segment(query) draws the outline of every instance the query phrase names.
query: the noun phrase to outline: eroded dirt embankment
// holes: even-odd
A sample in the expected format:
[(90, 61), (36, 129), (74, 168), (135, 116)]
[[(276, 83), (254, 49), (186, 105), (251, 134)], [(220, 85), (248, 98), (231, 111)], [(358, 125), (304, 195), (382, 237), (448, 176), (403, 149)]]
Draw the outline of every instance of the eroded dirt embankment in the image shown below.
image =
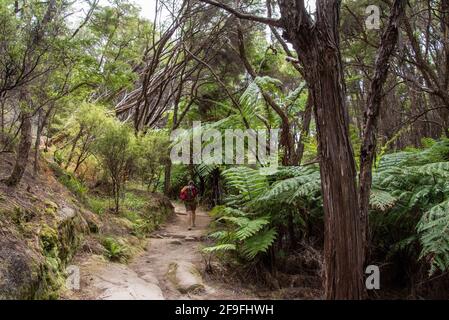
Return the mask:
[[(165, 197), (140, 190), (127, 190), (131, 198), (141, 201), (138, 209), (134, 203), (132, 208), (126, 208), (122, 215), (110, 212), (94, 213), (89, 210), (87, 195), (83, 198), (69, 191), (61, 182), (72, 178), (69, 174), (53, 163), (40, 159), (39, 164), (39, 175), (33, 176), (32, 165), (28, 167), (20, 184), (16, 188), (11, 188), (0, 182), (0, 299), (60, 299), (66, 281), (67, 267), (74, 264), (79, 257), (93, 257), (92, 261), (100, 261), (106, 265), (111, 263), (104, 258), (114, 254), (120, 257), (135, 256), (143, 251), (147, 243), (145, 236), (174, 212), (170, 201)], [(14, 154), (0, 153), (0, 180), (10, 175), (14, 162)], [(111, 269), (112, 274), (126, 274), (128, 266), (117, 264), (110, 264), (117, 269)], [(118, 292), (117, 298), (128, 298), (123, 296)], [(125, 276), (132, 279), (132, 272)], [(142, 281), (140, 285), (145, 286), (146, 282)], [(127, 248), (126, 253), (122, 252), (123, 248)], [(106, 273), (106, 280), (111, 275)]]
[[(7, 187), (4, 183), (0, 183), (0, 299), (50, 299), (57, 298), (59, 290), (64, 279), (65, 266), (70, 262), (84, 235), (89, 232), (89, 221), (93, 214), (85, 210), (69, 191), (58, 182), (45, 161), (39, 164), (40, 174), (35, 177), (28, 167), (20, 184), (15, 188)], [(0, 157), (0, 179), (7, 177), (11, 172), (14, 161), (13, 154), (2, 153)]]

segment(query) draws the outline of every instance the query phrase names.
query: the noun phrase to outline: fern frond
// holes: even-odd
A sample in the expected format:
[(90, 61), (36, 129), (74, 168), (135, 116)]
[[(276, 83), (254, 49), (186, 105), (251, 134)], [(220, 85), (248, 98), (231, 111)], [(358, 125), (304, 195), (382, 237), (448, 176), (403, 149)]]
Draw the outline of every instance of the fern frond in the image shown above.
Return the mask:
[(399, 198), (395, 197), (389, 192), (382, 190), (376, 189), (372, 189), (371, 192), (370, 200), (370, 204), (373, 208), (381, 211), (385, 211), (393, 207), (396, 203), (398, 199)]
[(268, 219), (264, 218), (261, 218), (257, 219), (248, 221), (248, 223), (240, 227), (235, 233), (237, 240), (242, 241), (254, 235), (261, 230), (265, 226), (270, 223)]
[(258, 170), (253, 169), (245, 167), (236, 167), (224, 171), (223, 175), (225, 178), (228, 185), (236, 190), (240, 196), (241, 200), (247, 202), (255, 199), (268, 187), (268, 183), (265, 176), (261, 175)]
[(259, 199), (261, 201), (275, 201), (284, 202), (290, 204), (297, 201), (301, 198), (312, 198), (316, 196), (320, 193), (321, 189), (320, 178), (319, 172), (312, 172), (312, 173), (303, 175), (295, 176), (295, 177), (283, 180), (277, 183), (263, 194)]
[(420, 258), (426, 257), (430, 257), (431, 268), (429, 272), (431, 275), (438, 270), (444, 271), (449, 268), (449, 199), (433, 207), (424, 214), (417, 226), (417, 230), (420, 235), (420, 241), (423, 248), (421, 252)]
[(205, 253), (215, 253), (225, 251), (232, 251), (236, 250), (236, 245), (232, 244), (220, 244), (213, 246), (204, 248), (201, 250)]
[(208, 235), (210, 236), (208, 237), (213, 238), (218, 240), (222, 240), (229, 236), (229, 232), (221, 230), (219, 231), (214, 232)]
[(237, 217), (225, 216), (221, 218), (217, 221), (222, 221), (222, 220), (230, 222), (242, 228), (248, 224), (250, 220), (248, 218), (244, 217)]
[(258, 254), (262, 253), (266, 253), (275, 240), (277, 235), (277, 234), (274, 228), (267, 231), (258, 234), (246, 240), (243, 246), (242, 251), (247, 259), (250, 260), (254, 259)]
[(438, 162), (436, 163), (432, 163), (424, 165), (421, 166), (416, 168), (416, 171), (421, 174), (425, 175), (438, 176), (442, 177), (447, 178), (449, 177), (449, 162)]

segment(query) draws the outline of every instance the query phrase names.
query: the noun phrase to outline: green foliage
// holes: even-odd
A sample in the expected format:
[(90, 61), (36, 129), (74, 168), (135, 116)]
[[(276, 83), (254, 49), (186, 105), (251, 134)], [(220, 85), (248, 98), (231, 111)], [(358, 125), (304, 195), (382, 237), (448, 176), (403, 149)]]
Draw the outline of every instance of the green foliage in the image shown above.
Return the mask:
[(274, 183), (260, 198), (259, 200), (269, 203), (291, 204), (297, 203), (303, 201), (313, 201), (320, 196), (321, 189), (319, 168), (315, 166), (309, 166), (307, 167), (302, 167), (296, 168), (294, 167), (282, 169), (276, 174), (279, 176), (294, 176), (290, 178), (286, 178)]
[(153, 188), (154, 192), (158, 187), (160, 178), (164, 169), (164, 165), (170, 161), (168, 152), (169, 148), (169, 140), (166, 132), (160, 131), (150, 131), (145, 135), (139, 136), (136, 141), (134, 153), (135, 160), (134, 164), (135, 168), (134, 173), (142, 183), (146, 185), (148, 189)]
[(254, 259), (258, 255), (262, 253), (266, 253), (268, 249), (272, 246), (276, 238), (276, 229), (270, 229), (266, 231), (261, 232), (250, 238), (245, 241), (243, 245), (242, 251), (248, 260)]
[(143, 209), (147, 204), (149, 200), (145, 195), (145, 197), (132, 192), (126, 192), (124, 197), (123, 204), (126, 209), (132, 211), (139, 211)]
[(129, 254), (128, 250), (125, 245), (120, 243), (117, 239), (111, 237), (107, 237), (102, 240), (102, 244), (103, 246), (106, 250), (106, 257), (112, 261), (124, 263), (129, 259)]
[(203, 248), (203, 252), (206, 253), (218, 253), (223, 252), (236, 250), (237, 248), (235, 244), (228, 244), (224, 243), (226, 244), (218, 244), (214, 246)]
[(89, 195), (87, 203), (91, 211), (99, 215), (101, 215), (108, 211), (110, 207), (110, 204), (111, 200), (107, 198), (102, 197), (98, 197), (90, 196)]
[[(383, 155), (373, 173), (373, 185), (370, 200), (370, 228), (373, 234), (372, 242), (378, 253), (383, 252), (387, 259), (400, 252), (408, 254), (411, 259), (421, 259), (429, 263), (431, 275), (438, 270), (446, 271), (449, 267), (449, 140), (444, 139), (439, 142), (427, 142), (428, 147)], [(312, 165), (302, 167), (294, 167), (280, 168), (276, 174), (268, 177), (260, 175), (258, 170), (245, 167), (230, 168), (222, 173), (225, 178), (228, 195), (224, 206), (217, 207), (212, 211), (218, 220), (217, 224), (218, 230), (211, 234), (217, 245), (208, 249), (208, 252), (233, 252), (248, 261), (263, 254), (277, 239), (277, 231), (285, 228), (288, 222), (287, 217), (293, 215), (294, 227), (300, 232), (306, 232), (305, 226), (318, 224), (323, 216), (319, 167)]]
[[(420, 150), (418, 149), (384, 155), (380, 161), (373, 177), (373, 190), (371, 201), (374, 210), (370, 217), (371, 227), (375, 231), (374, 240), (392, 248), (389, 255), (399, 251), (406, 252), (413, 258), (420, 257), (430, 263), (430, 275), (438, 270), (445, 271), (449, 266), (449, 235), (446, 231), (449, 213), (447, 202), (449, 198), (449, 185), (448, 181), (449, 167), (449, 140), (445, 139), (439, 142), (427, 143), (430, 147)], [(412, 248), (421, 248), (419, 253)]]
[(269, 220), (266, 218), (259, 218), (251, 220), (246, 217), (239, 217), (225, 216), (220, 219), (225, 221), (230, 222), (238, 226), (238, 227), (235, 231), (235, 238), (239, 241), (243, 241), (253, 236), (261, 230), (267, 225), (269, 224)]
[(236, 209), (224, 208), (223, 212), (224, 216), (217, 220), (232, 224), (231, 228), (225, 231), (217, 231), (211, 234), (210, 237), (217, 240), (217, 244), (213, 246), (204, 248), (203, 251), (207, 253), (220, 253), (232, 251), (236, 251), (239, 256), (246, 260), (251, 260), (260, 254), (266, 253), (269, 248), (273, 243), (276, 238), (276, 231), (273, 229), (268, 229), (270, 222), (268, 217), (263, 217), (255, 218)]
[(430, 276), (438, 270), (445, 272), (449, 267), (449, 199), (433, 207), (425, 213), (418, 224), (417, 229), (419, 236), (419, 240), (423, 248), (420, 256), (421, 258), (425, 257), (429, 260), (431, 267), (429, 272)]
[(144, 219), (136, 219), (133, 223), (133, 229), (132, 234), (136, 236), (136, 237), (143, 238), (145, 237), (155, 229), (155, 225), (152, 220)]
[(386, 211), (391, 208), (395, 205), (398, 199), (391, 194), (391, 193), (381, 190), (376, 189), (372, 189), (370, 199), (370, 206), (376, 210), (382, 211)]
[(232, 206), (232, 205), (243, 204), (252, 201), (256, 199), (260, 196), (262, 192), (266, 190), (268, 183), (265, 177), (261, 175), (257, 169), (253, 169), (245, 167), (235, 167), (227, 170), (222, 173), (229, 187), (234, 194), (228, 198), (228, 204)]
[(108, 125), (104, 132), (95, 142), (95, 151), (105, 172), (107, 172), (111, 181), (112, 187), (112, 195), (114, 196), (115, 206), (115, 211), (118, 212), (126, 176), (127, 171), (135, 158), (135, 139), (130, 128), (128, 126), (117, 121), (111, 121)]
[(71, 174), (64, 174), (57, 179), (81, 200), (85, 200), (88, 189), (85, 185), (74, 176)]

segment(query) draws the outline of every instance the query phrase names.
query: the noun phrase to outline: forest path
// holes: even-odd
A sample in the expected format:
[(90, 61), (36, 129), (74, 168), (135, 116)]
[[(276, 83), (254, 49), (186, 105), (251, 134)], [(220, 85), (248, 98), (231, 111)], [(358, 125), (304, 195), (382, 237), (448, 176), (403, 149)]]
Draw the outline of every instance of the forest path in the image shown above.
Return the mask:
[[(257, 299), (254, 295), (244, 290), (237, 284), (230, 281), (225, 281), (233, 284), (226, 283), (219, 279), (227, 279), (225, 274), (213, 277), (209, 276), (205, 271), (205, 262), (201, 253), (201, 248), (206, 244), (202, 241), (208, 230), (211, 219), (206, 211), (201, 208), (197, 209), (196, 227), (192, 230), (188, 230), (188, 216), (184, 207), (181, 203), (173, 202), (175, 213), (160, 229), (152, 233), (148, 246), (145, 252), (137, 257), (127, 265), (109, 262), (93, 257), (81, 265), (81, 291), (73, 295), (71, 294), (66, 298), (73, 299), (118, 300), (156, 300), (161, 299), (174, 300), (178, 299), (195, 300), (220, 300), (243, 299)], [(173, 277), (168, 276), (169, 269), (174, 263), (179, 267), (176, 275), (180, 278), (187, 276), (187, 283), (192, 280), (190, 270), (195, 269), (194, 274), (200, 274), (200, 282), (203, 286), (203, 290), (191, 290), (181, 293), (178, 286), (172, 281)]]
[[(188, 230), (189, 222), (189, 217), (182, 203), (173, 202), (175, 209), (175, 215), (171, 218), (157, 231), (152, 234), (148, 249), (145, 253), (130, 264), (130, 268), (136, 272), (139, 276), (144, 277), (150, 273), (158, 280), (158, 284), (162, 291), (165, 299), (198, 299), (202, 300), (213, 299), (243, 299), (254, 298), (244, 293), (238, 286), (228, 287), (230, 286), (212, 279), (205, 274), (205, 262), (201, 253), (201, 249), (204, 245), (203, 239), (207, 232), (211, 219), (206, 211), (200, 207), (196, 211), (196, 227), (192, 230)], [(201, 274), (205, 290), (200, 292), (181, 293), (169, 279), (167, 273), (169, 266), (174, 263), (181, 265), (193, 265)]]

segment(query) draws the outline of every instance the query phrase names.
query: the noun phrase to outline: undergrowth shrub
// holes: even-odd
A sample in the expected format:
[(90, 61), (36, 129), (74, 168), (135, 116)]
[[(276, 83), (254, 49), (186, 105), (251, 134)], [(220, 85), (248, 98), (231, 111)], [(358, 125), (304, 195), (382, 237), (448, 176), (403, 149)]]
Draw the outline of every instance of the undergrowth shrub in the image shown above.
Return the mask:
[(84, 201), (86, 197), (88, 190), (87, 186), (86, 186), (74, 176), (71, 174), (64, 174), (57, 179), (65, 186), (75, 195), (80, 199)]
[(116, 239), (111, 237), (107, 237), (102, 240), (102, 244), (106, 251), (105, 256), (110, 260), (116, 262), (126, 263), (128, 261), (129, 257), (129, 251), (127, 247)]

